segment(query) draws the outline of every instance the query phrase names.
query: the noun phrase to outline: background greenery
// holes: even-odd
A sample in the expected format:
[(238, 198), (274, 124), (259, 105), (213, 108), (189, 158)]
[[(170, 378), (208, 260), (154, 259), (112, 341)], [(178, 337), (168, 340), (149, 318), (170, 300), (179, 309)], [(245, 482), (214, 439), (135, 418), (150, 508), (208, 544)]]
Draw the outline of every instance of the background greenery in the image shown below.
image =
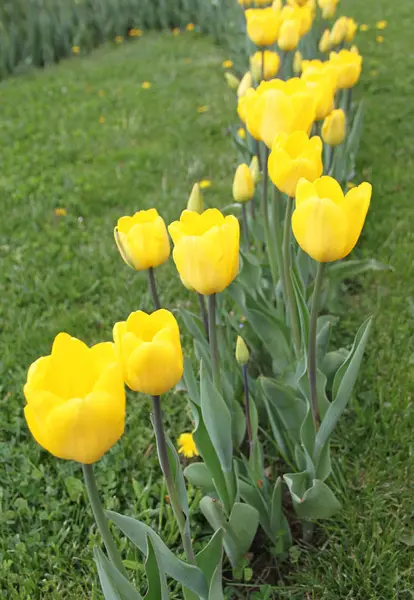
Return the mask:
[[(48, 353), (54, 335), (62, 329), (91, 343), (111, 337), (112, 324), (137, 308), (151, 308), (144, 278), (128, 269), (118, 256), (111, 233), (118, 216), (155, 205), (168, 221), (176, 217), (185, 204), (194, 180), (210, 179), (213, 185), (204, 193), (207, 205), (221, 205), (230, 202), (231, 179), (236, 157), (226, 128), (234, 119), (234, 97), (224, 84), (222, 62), (228, 56), (197, 34), (144, 34), (142, 39), (115, 47), (103, 47), (92, 54), (0, 83), (0, 203), (4, 216), (0, 224), (1, 347), (0, 492), (0, 593), (9, 600), (99, 598), (91, 547), (99, 540), (88, 509), (78, 466), (51, 458), (35, 444), (27, 430), (22, 413), (24, 402), (22, 393), (27, 367), (38, 355)], [(392, 265), (394, 270), (367, 275), (347, 286), (337, 338), (349, 342), (360, 321), (375, 311), (376, 324), (358, 387), (358, 393), (336, 440), (336, 483), (344, 500), (344, 512), (321, 531), (319, 549), (295, 546), (285, 564), (280, 566), (278, 588), (264, 586), (255, 592), (244, 585), (233, 588), (234, 597), (303, 599), (408, 600), (413, 597), (412, 447), (413, 313), (414, 284), (411, 182), (413, 147), (410, 114), (414, 77), (406, 56), (411, 42), (409, 2), (342, 0), (341, 11), (371, 25), (370, 31), (357, 34), (365, 62), (361, 91), (366, 101), (366, 125), (359, 161), (359, 180), (370, 179), (375, 187), (372, 206), (359, 253)], [(96, 468), (107, 507), (147, 517), (170, 544), (175, 538), (154, 453), (147, 398), (130, 396), (126, 435)], [(169, 263), (157, 271), (165, 303), (171, 307), (192, 301)], [(180, 393), (165, 399), (165, 412), (172, 438), (190, 425)], [(389, 19), (382, 45), (376, 41), (375, 21)], [(131, 568), (136, 568), (136, 555), (125, 547)], [(66, 208), (67, 216), (55, 216), (55, 208)], [(151, 89), (141, 89), (143, 80), (152, 82)], [(201, 518), (198, 535), (204, 534)]]

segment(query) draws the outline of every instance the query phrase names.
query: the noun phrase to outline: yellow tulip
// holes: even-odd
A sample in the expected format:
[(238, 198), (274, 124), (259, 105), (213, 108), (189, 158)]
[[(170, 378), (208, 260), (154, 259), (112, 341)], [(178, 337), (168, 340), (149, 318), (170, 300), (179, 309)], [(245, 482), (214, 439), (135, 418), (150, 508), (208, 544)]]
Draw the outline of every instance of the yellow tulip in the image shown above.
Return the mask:
[(362, 68), (362, 56), (348, 50), (341, 50), (339, 53), (331, 52), (329, 61), (338, 71), (338, 81), (337, 85), (339, 89), (345, 89), (352, 88), (359, 80)]
[(295, 5), (302, 7), (310, 5), (312, 5), (312, 9), (313, 7), (313, 0), (288, 0), (288, 2), (287, 3), (294, 6)]
[(346, 36), (348, 32), (348, 17), (340, 17), (334, 24), (331, 31), (330, 37), (331, 45), (335, 46), (340, 44), (344, 41)]
[(257, 52), (250, 57), (250, 66), (253, 76), (256, 81), (260, 81), (262, 78), (262, 69), (263, 55), (264, 53), (264, 79), (268, 80), (276, 76), (279, 70), (280, 64), (280, 58), (278, 53), (266, 50), (264, 52), (260, 51)]
[(249, 88), (246, 93), (246, 94), (242, 96), (238, 99), (238, 103), (237, 110), (239, 117), (244, 124), (248, 123), (247, 122), (247, 117), (250, 110), (253, 105), (256, 101), (257, 95), (256, 90)]
[(319, 45), (319, 51), (322, 53), (327, 53), (331, 48), (331, 33), (329, 29), (326, 29), (323, 34), (320, 40)]
[(322, 12), (322, 17), (325, 19), (330, 19), (334, 17), (339, 0), (318, 0), (318, 4)]
[(252, 76), (252, 75), (250, 71), (246, 72), (241, 81), (239, 85), (237, 90), (237, 94), (238, 98), (242, 97), (246, 94), (248, 89), (252, 88), (253, 83)]
[(258, 156), (254, 155), (251, 160), (251, 162), (249, 166), (253, 180), (254, 184), (256, 185), (260, 180), (260, 170)]
[(192, 189), (187, 205), (187, 210), (195, 212), (201, 214), (204, 210), (204, 205), (200, 187), (199, 183), (195, 183)]
[(170, 253), (170, 245), (167, 230), (164, 221), (158, 214), (157, 209), (141, 210), (131, 217), (125, 216), (120, 218), (114, 231), (115, 240), (119, 251), (126, 264), (137, 270), (144, 270), (159, 266), (168, 260)]
[(313, 181), (321, 176), (323, 171), (322, 152), (322, 140), (316, 136), (309, 139), (308, 135), (303, 131), (297, 131), (290, 135), (283, 133), (276, 136), (269, 158), (269, 174), (272, 181), (278, 189), (289, 196), (294, 197), (298, 181), (302, 178)]
[(295, 20), (299, 25), (299, 36), (302, 37), (307, 33), (308, 33), (311, 28), (314, 16), (312, 9), (310, 5), (304, 5), (303, 7), (296, 5), (285, 5), (281, 12), (281, 16), (282, 22), (289, 20)]
[[(183, 357), (181, 348), (179, 327), (175, 318), (171, 312), (162, 309), (149, 314), (142, 311), (138, 311), (131, 313), (126, 321), (119, 322), (114, 325), (113, 334), (115, 345), (122, 364), (124, 380), (128, 387), (134, 391), (156, 396), (166, 393), (174, 387), (180, 380), (183, 374)], [(188, 213), (196, 216), (196, 213)]]
[(346, 119), (345, 112), (341, 109), (335, 109), (325, 119), (322, 128), (322, 138), (325, 143), (331, 146), (336, 146), (341, 144), (345, 138), (346, 130)]
[(352, 188), (345, 196), (338, 182), (330, 177), (323, 177), (312, 183), (304, 179), (299, 181), (296, 191), (296, 207), (292, 217), (292, 227), (294, 235), (301, 248), (315, 260), (322, 262), (330, 262), (342, 259), (350, 253), (359, 239), (370, 203), (372, 192), (372, 186), (368, 183), (364, 183), (357, 187)]
[(266, 82), (262, 82), (257, 89), (250, 94), (244, 107), (247, 120), (247, 127), (252, 136), (256, 139), (264, 141), (270, 149), (277, 133), (292, 133), (298, 130), (304, 131), (309, 133), (315, 118), (315, 101), (313, 95), (307, 88), (306, 83), (298, 78), (292, 78), (287, 81), (276, 79)]
[(267, 8), (257, 9), (249, 9), (245, 11), (246, 22), (247, 26), (247, 33), (251, 40), (258, 46), (269, 46), (275, 43), (277, 39), (281, 22), (280, 19), (280, 15), (271, 7)]
[(276, 12), (280, 12), (282, 8), (283, 5), (282, 0), (273, 0), (272, 7), (272, 9), (276, 11)]
[(231, 73), (225, 71), (224, 76), (228, 85), (230, 89), (238, 89), (239, 85), (240, 85), (240, 81), (236, 76)]
[(232, 215), (224, 217), (218, 209), (209, 209), (200, 215), (185, 210), (181, 215), (180, 221), (173, 222), (169, 227), (169, 231), (174, 243), (173, 258), (181, 278), (191, 287), (201, 294), (208, 295), (223, 291), (237, 277), (239, 266), (239, 249), (240, 229), (238, 219)]
[(247, 164), (243, 163), (238, 166), (235, 175), (233, 182), (233, 197), (236, 202), (242, 203), (250, 201), (254, 195), (255, 187), (253, 179), (252, 174)]
[(329, 61), (323, 61), (316, 59), (312, 60), (303, 60), (302, 65), (302, 79), (306, 81), (319, 77), (325, 77), (331, 81), (335, 91), (337, 90), (338, 82), (339, 71), (338, 67)]
[(30, 366), (24, 390), (24, 394), (27, 402), (24, 412), (29, 429), (38, 443), (56, 457), (86, 464), (91, 464), (99, 460), (118, 440), (123, 435), (125, 416), (125, 393), (121, 367), (113, 343), (100, 343), (90, 348), (81, 341), (64, 333), (59, 333), (54, 341), (51, 354), (40, 358)]
[(356, 32), (358, 28), (358, 25), (353, 18), (348, 18), (348, 25), (346, 34), (345, 39), (345, 41), (349, 43), (352, 42), (355, 36)]
[(279, 31), (278, 42), (278, 46), (282, 51), (289, 52), (297, 48), (300, 38), (300, 25), (298, 21), (293, 19), (290, 19), (283, 21)]
[(300, 75), (300, 74), (302, 70), (302, 62), (303, 58), (302, 54), (299, 50), (295, 52), (293, 64), (293, 70), (295, 74)]
[(315, 102), (315, 120), (323, 120), (334, 108), (334, 100), (335, 96), (337, 79), (336, 74), (333, 70), (325, 70), (327, 69), (316, 70), (306, 69), (301, 78), (305, 82), (309, 90), (313, 93)]

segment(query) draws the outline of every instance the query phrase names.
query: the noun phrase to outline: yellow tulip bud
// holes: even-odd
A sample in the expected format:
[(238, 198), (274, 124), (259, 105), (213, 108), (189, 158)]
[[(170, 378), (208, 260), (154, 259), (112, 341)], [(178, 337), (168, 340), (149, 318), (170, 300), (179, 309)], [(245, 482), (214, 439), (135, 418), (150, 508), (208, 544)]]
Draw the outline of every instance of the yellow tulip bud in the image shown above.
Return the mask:
[(351, 52), (356, 54), (360, 54), (359, 51), (358, 47), (356, 45), (352, 45), (354, 46), (351, 46), (350, 50)]
[(195, 212), (201, 214), (204, 210), (204, 205), (202, 196), (199, 183), (195, 183), (192, 189), (187, 205), (187, 210)]
[(236, 347), (236, 359), (239, 364), (243, 366), (247, 364), (249, 360), (250, 355), (247, 346), (242, 337), (238, 336), (237, 338)]
[(322, 175), (323, 170), (322, 153), (322, 140), (316, 136), (310, 139), (306, 133), (302, 131), (297, 131), (290, 135), (282, 133), (276, 136), (269, 158), (269, 176), (276, 187), (281, 191), (289, 196), (294, 197), (298, 181), (302, 178), (313, 181)]
[(253, 83), (252, 76), (252, 75), (250, 71), (246, 72), (241, 81), (238, 88), (237, 92), (237, 96), (240, 98), (242, 97), (246, 94), (248, 89), (252, 88)]
[(240, 86), (240, 81), (236, 76), (231, 73), (225, 71), (224, 76), (228, 85), (230, 89), (236, 89)]
[(24, 388), (24, 394), (27, 402), (24, 412), (29, 429), (38, 443), (56, 457), (90, 465), (99, 460), (118, 440), (123, 435), (125, 416), (125, 393), (121, 366), (113, 344), (109, 343), (100, 343), (90, 348), (81, 341), (64, 333), (59, 333), (54, 341), (51, 354), (40, 358), (31, 365)]
[(248, 164), (242, 164), (237, 167), (233, 183), (233, 197), (236, 202), (242, 203), (250, 201), (253, 198), (255, 189), (253, 178), (250, 170)]
[(360, 236), (369, 206), (372, 193), (372, 186), (368, 183), (364, 183), (350, 190), (345, 196), (339, 183), (331, 177), (323, 177), (312, 183), (304, 179), (299, 181), (296, 191), (296, 207), (292, 217), (292, 227), (294, 235), (300, 247), (315, 260), (322, 262), (330, 262), (342, 259), (350, 253), (356, 244)]
[(262, 73), (263, 53), (264, 55), (264, 78), (267, 80), (272, 78), (276, 76), (279, 70), (280, 64), (280, 58), (278, 53), (267, 50), (263, 52), (259, 51), (254, 54), (250, 57), (250, 64), (251, 72), (253, 76), (256, 81), (260, 81), (262, 78)]
[(359, 80), (362, 68), (362, 56), (348, 50), (341, 50), (339, 53), (331, 52), (329, 62), (337, 69), (338, 79), (337, 85), (339, 89), (345, 89), (352, 88)]
[(260, 180), (260, 172), (258, 156), (254, 155), (249, 166), (253, 180), (254, 184), (256, 185)]
[(159, 266), (168, 260), (170, 253), (170, 245), (167, 230), (164, 221), (158, 214), (157, 209), (150, 209), (137, 212), (132, 217), (126, 216), (120, 218), (114, 232), (115, 239), (119, 252), (124, 260), (130, 267), (140, 271)]
[(124, 380), (128, 387), (134, 391), (157, 396), (165, 393), (172, 389), (180, 380), (183, 374), (183, 357), (181, 348), (179, 327), (175, 318), (171, 312), (162, 309), (149, 314), (142, 311), (138, 311), (131, 313), (126, 321), (116, 323), (113, 329), (114, 342), (118, 353), (121, 358)]
[(299, 24), (296, 20), (290, 19), (283, 22), (280, 28), (279, 34), (278, 41), (279, 48), (283, 51), (288, 52), (296, 49), (300, 39)]
[(345, 37), (345, 41), (349, 43), (352, 42), (355, 36), (356, 32), (358, 28), (358, 25), (353, 18), (348, 18), (347, 21), (347, 31)]
[(340, 44), (344, 41), (348, 31), (348, 19), (345, 17), (340, 17), (334, 24), (331, 31), (330, 38), (331, 45), (335, 46)]
[(270, 7), (269, 8), (253, 9), (249, 9), (245, 11), (246, 22), (247, 26), (247, 33), (250, 39), (258, 46), (269, 46), (275, 43), (277, 39), (280, 25), (280, 15)]
[(318, 0), (318, 4), (322, 12), (322, 15), (324, 19), (330, 19), (334, 17), (339, 0)]
[(184, 211), (181, 215), (180, 221), (173, 222), (168, 228), (174, 244), (173, 258), (180, 276), (193, 288), (200, 294), (208, 295), (221, 292), (234, 280), (238, 273), (239, 265), (239, 251), (240, 227), (237, 218), (232, 215), (224, 217), (218, 209), (209, 209), (200, 215), (189, 211)]
[(320, 40), (319, 45), (319, 51), (322, 53), (327, 53), (331, 48), (331, 33), (329, 29), (326, 29), (323, 34)]
[(301, 73), (302, 69), (302, 61), (303, 59), (302, 54), (299, 50), (295, 52), (293, 64), (293, 69), (295, 73), (295, 74), (299, 75)]
[(341, 109), (336, 109), (331, 112), (331, 114), (326, 117), (323, 123), (322, 130), (322, 138), (325, 143), (331, 146), (338, 146), (343, 142), (346, 132), (346, 119), (345, 112)]

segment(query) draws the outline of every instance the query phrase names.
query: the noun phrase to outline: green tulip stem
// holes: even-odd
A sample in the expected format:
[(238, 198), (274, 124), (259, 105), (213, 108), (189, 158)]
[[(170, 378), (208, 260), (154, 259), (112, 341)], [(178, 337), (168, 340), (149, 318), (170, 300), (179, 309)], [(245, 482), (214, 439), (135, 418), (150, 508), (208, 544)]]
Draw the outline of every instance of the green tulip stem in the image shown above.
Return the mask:
[(316, 352), (317, 321), (318, 317), (321, 292), (325, 267), (325, 263), (318, 263), (317, 273), (314, 285), (310, 318), (309, 333), (308, 362), (308, 371), (311, 406), (315, 430), (319, 429), (320, 418), (317, 397), (317, 375)]
[(253, 195), (253, 197), (249, 203), (250, 207), (250, 212), (252, 220), (256, 219), (255, 218), (255, 198)]
[(263, 48), (261, 51), (262, 62), (261, 60), (261, 80), (264, 81), (265, 81), (265, 51)]
[(248, 225), (247, 214), (246, 203), (242, 203), (242, 217), (243, 233), (246, 250), (247, 249), (249, 248), (249, 234)]
[(350, 121), (352, 102), (352, 96), (353, 90), (354, 89), (350, 88), (346, 90), (345, 91), (345, 113), (348, 126), (348, 132), (349, 130)]
[(114, 540), (110, 532), (107, 518), (100, 499), (92, 464), (82, 464), (82, 468), (86, 487), (90, 504), (94, 515), (95, 521), (99, 530), (110, 560), (125, 577), (129, 578)]
[(152, 405), (153, 411), (152, 415), (160, 465), (165, 479), (170, 501), (180, 532), (185, 553), (188, 561), (192, 564), (196, 564), (195, 558), (192, 546), (190, 530), (186, 525), (186, 518), (183, 512), (179, 496), (173, 477), (168, 455), (168, 450), (163, 423), (160, 396), (152, 396)]
[(263, 176), (262, 189), (261, 208), (264, 224), (266, 247), (268, 255), (274, 288), (276, 288), (278, 281), (278, 267), (275, 255), (272, 251), (272, 238), (270, 230), (268, 203), (268, 165), (269, 151), (268, 147), (264, 144), (264, 153)]
[(209, 339), (209, 323), (207, 310), (205, 304), (204, 296), (202, 294), (198, 293), (198, 297), (199, 301), (200, 311), (207, 340)]
[(245, 398), (245, 410), (247, 430), (248, 437), (249, 443), (250, 455), (252, 454), (253, 448), (253, 440), (251, 419), (250, 406), (250, 400), (248, 380), (248, 375), (247, 364), (243, 364), (242, 369), (244, 386)]
[(280, 209), (279, 205), (280, 199), (277, 187), (273, 185), (272, 213), (274, 248), (278, 271), (282, 286), (283, 297), (286, 303), (287, 302), (285, 286), (284, 264), (283, 259), (283, 255), (281, 234)]
[(332, 176), (333, 166), (334, 166), (335, 148), (334, 146), (327, 145), (327, 148), (329, 152), (328, 157), (326, 172), (327, 176)]
[(283, 249), (283, 256), (285, 281), (286, 303), (291, 325), (293, 341), (296, 356), (298, 359), (300, 352), (301, 340), (299, 324), (291, 273), (291, 221), (294, 198), (288, 196), (286, 207), (284, 226)]
[(157, 288), (154, 271), (153, 267), (148, 268), (148, 280), (150, 293), (154, 302), (155, 310), (160, 310), (161, 306), (158, 294)]
[(209, 337), (211, 360), (213, 380), (214, 385), (219, 392), (221, 392), (221, 383), (220, 360), (217, 336), (216, 313), (216, 294), (211, 294), (208, 298), (208, 310), (209, 332)]

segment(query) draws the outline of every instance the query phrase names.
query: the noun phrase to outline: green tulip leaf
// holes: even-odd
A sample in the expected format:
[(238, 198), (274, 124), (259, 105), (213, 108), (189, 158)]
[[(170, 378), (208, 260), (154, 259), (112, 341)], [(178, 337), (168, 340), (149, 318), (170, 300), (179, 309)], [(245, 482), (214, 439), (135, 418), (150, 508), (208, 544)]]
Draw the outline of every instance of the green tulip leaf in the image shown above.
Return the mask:
[(235, 544), (237, 555), (229, 558), (235, 568), (243, 557), (249, 550), (256, 534), (259, 523), (259, 513), (254, 507), (247, 504), (236, 502), (233, 507), (230, 517), (228, 525), (229, 536)]
[(178, 308), (178, 313), (192, 337), (198, 340), (202, 344), (208, 345), (205, 332), (204, 333), (203, 324), (199, 316), (193, 313), (182, 307)]
[(168, 600), (169, 597), (166, 576), (158, 559), (153, 545), (149, 536), (147, 536), (147, 556), (145, 565), (145, 569), (148, 583), (148, 589), (144, 599), (148, 600)]
[(217, 566), (213, 574), (210, 585), (209, 592), (208, 600), (224, 600), (223, 588), (222, 567), (222, 563), (220, 559), (220, 563)]
[(105, 600), (142, 600), (142, 598), (138, 592), (124, 576), (106, 557), (98, 547), (94, 547), (94, 556), (97, 567), (101, 587)]
[(187, 392), (190, 398), (195, 404), (199, 405), (200, 401), (199, 386), (196, 378), (191, 360), (187, 356), (184, 360), (184, 380)]
[(306, 403), (301, 399), (296, 397), (295, 391), (292, 388), (285, 385), (278, 380), (265, 377), (260, 377), (260, 384), (264, 394), (266, 405), (270, 407), (268, 412), (276, 413), (285, 431), (293, 442), (298, 442), (300, 438), (300, 429), (306, 415)]
[(274, 542), (272, 530), (270, 522), (270, 517), (268, 504), (266, 500), (257, 486), (243, 479), (239, 479), (239, 486), (241, 498), (249, 505), (254, 507), (258, 512), (260, 525), (269, 537)]
[(275, 484), (272, 495), (270, 509), (270, 527), (274, 537), (277, 541), (277, 546), (280, 552), (281, 553), (286, 551), (292, 544), (292, 538), (288, 522), (283, 512), (283, 484), (282, 479), (278, 477)]
[(215, 488), (214, 482), (212, 477), (205, 463), (200, 462), (196, 463), (193, 463), (187, 466), (184, 471), (184, 475), (189, 482), (195, 487), (200, 488), (206, 493), (214, 492)]
[(295, 295), (297, 311), (298, 311), (300, 324), (302, 348), (304, 353), (306, 353), (309, 343), (309, 309), (304, 295), (304, 291), (301, 285), (301, 281), (298, 273), (296, 273), (294, 267), (291, 272), (292, 281)]
[(313, 479), (311, 487), (307, 488), (309, 479), (308, 473), (304, 472), (300, 473), (290, 473), (284, 475), (284, 479), (289, 489), (296, 514), (301, 518), (316, 519), (325, 519), (330, 518), (341, 509), (341, 505), (330, 488), (323, 482), (317, 479)]
[(222, 561), (223, 548), (224, 530), (223, 528), (218, 528), (205, 548), (197, 554), (196, 561), (198, 566), (203, 572), (210, 587), (217, 568), (221, 565)]

